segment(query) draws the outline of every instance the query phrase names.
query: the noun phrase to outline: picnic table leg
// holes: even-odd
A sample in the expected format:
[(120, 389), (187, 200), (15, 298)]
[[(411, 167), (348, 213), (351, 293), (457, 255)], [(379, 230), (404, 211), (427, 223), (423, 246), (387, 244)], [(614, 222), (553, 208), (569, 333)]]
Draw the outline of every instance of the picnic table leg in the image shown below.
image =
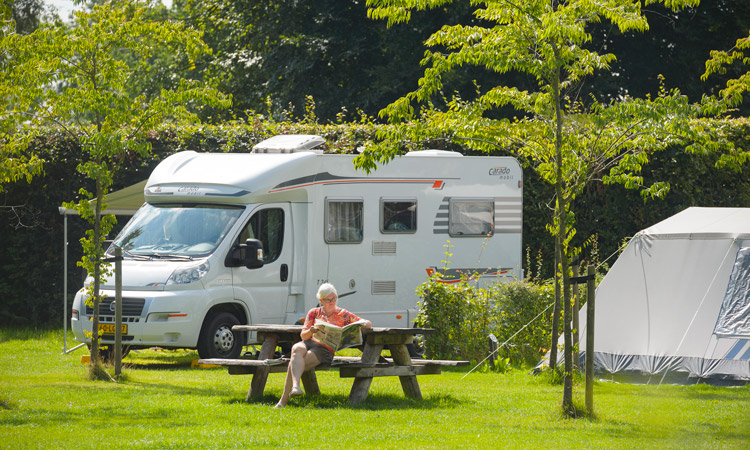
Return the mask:
[(303, 372), (301, 379), (306, 394), (311, 395), (319, 395), (320, 391), (315, 370), (314, 368), (307, 371)]
[[(349, 398), (350, 403), (355, 404), (363, 402), (366, 398), (372, 381), (372, 377), (357, 378), (354, 379)], [(360, 361), (364, 364), (374, 364), (378, 362), (383, 348), (383, 344), (366, 344)]]
[[(261, 398), (263, 395), (268, 376), (270, 372), (270, 366), (259, 366), (256, 370), (253, 376), (250, 389), (249, 390), (246, 398), (246, 402)], [(274, 334), (266, 334), (266, 335), (258, 355), (258, 360), (270, 359), (273, 357), (278, 341), (278, 336)]]
[[(404, 394), (409, 398), (422, 399), (422, 395), (418, 383), (416, 375), (410, 375), (408, 376), (401, 376), (399, 377)], [(389, 346), (392, 357), (395, 365), (400, 366), (410, 366), (412, 365), (410, 356), (406, 345), (400, 344)]]

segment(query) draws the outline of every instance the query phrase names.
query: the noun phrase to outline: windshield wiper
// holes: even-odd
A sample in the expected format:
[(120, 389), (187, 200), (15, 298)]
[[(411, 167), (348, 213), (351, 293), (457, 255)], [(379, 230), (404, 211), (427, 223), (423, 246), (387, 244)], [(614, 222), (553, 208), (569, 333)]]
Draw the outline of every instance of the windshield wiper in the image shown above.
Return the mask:
[(122, 251), (124, 255), (133, 259), (138, 260), (149, 260), (151, 259), (148, 255), (134, 254), (129, 251), (122, 248)]
[(195, 257), (187, 255), (171, 254), (148, 254), (150, 255), (143, 255), (151, 258), (160, 259), (172, 259), (188, 261), (192, 261)]
[[(120, 247), (122, 251), (124, 257), (133, 258), (131, 259), (140, 260), (150, 260), (151, 258), (147, 255), (138, 254), (134, 254), (127, 250), (121, 247)], [(114, 252), (110, 253), (111, 252), (107, 252), (106, 255), (112, 258), (116, 257), (115, 256)]]

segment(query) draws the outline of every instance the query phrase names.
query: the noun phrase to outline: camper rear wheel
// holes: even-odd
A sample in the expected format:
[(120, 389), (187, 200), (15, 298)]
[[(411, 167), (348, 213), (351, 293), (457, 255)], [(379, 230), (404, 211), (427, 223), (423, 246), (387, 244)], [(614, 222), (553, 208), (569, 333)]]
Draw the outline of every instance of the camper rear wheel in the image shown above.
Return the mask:
[(200, 335), (197, 348), (200, 358), (206, 359), (213, 358), (233, 359), (239, 357), (243, 346), (243, 332), (232, 332), (232, 327), (240, 323), (236, 316), (230, 313), (224, 312), (214, 312), (207, 317)]

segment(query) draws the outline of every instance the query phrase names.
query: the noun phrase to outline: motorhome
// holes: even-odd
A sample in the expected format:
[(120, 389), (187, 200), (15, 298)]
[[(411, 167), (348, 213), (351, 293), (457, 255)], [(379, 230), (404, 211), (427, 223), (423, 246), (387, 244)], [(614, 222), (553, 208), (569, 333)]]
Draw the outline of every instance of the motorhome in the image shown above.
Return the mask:
[[(367, 174), (354, 168), (353, 155), (324, 154), (315, 148), (326, 142), (321, 137), (308, 135), (276, 136), (255, 146), (252, 154), (179, 152), (163, 160), (150, 175), (144, 191), (144, 204), (118, 234), (108, 252), (118, 245), (123, 251), (122, 278), (123, 344), (133, 347), (197, 348), (201, 358), (231, 358), (239, 356), (244, 345), (254, 344), (254, 337), (231, 331), (234, 324), (295, 324), (317, 303), (316, 292), (322, 282), (332, 282), (339, 292), (339, 305), (372, 321), (375, 326), (412, 327), (418, 311), (417, 287), (436, 271), (443, 272), (442, 282), (452, 282), (465, 275), (484, 283), (521, 277), (522, 197), (522, 169), (511, 157), (465, 156), (455, 152), (426, 150), (405, 154)], [(90, 343), (93, 311), (82, 290), (77, 293), (72, 310), (72, 328), (78, 341)], [(99, 305), (102, 346), (114, 342), (114, 277), (103, 281), (104, 300)]]

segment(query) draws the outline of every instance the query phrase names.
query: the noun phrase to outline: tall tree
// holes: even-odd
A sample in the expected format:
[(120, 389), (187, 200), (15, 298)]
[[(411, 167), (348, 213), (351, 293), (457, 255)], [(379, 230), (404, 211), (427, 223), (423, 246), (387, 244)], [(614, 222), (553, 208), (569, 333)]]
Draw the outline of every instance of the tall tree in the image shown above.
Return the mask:
[[(44, 13), (44, 5), (42, 0), (5, 0), (0, 6), (0, 16), (2, 20), (0, 33), (4, 36), (11, 33), (26, 34), (34, 31), (40, 25), (40, 19)], [(42, 160), (34, 155), (28, 155), (12, 150), (12, 146), (0, 145), (0, 193), (3, 192), (3, 185), (22, 179), (30, 181), (32, 177), (41, 173), (42, 169)], [(7, 115), (0, 115), (0, 144), (11, 138), (4, 132), (12, 122)], [(0, 55), (0, 65), (5, 66), (10, 63), (6, 55)]]
[[(513, 152), (529, 163), (542, 178), (555, 187), (554, 221), (547, 227), (554, 236), (559, 265), (563, 314), (565, 363), (562, 408), (566, 416), (576, 414), (572, 401), (572, 378), (571, 297), (569, 275), (570, 241), (575, 234), (573, 201), (587, 184), (596, 179), (642, 189), (645, 196), (660, 195), (668, 187), (663, 182), (644, 187), (640, 172), (652, 152), (663, 149), (676, 142), (693, 142), (698, 149), (708, 128), (693, 120), (705, 113), (715, 113), (722, 107), (708, 100), (705, 105), (691, 105), (679, 91), (659, 90), (658, 96), (637, 99), (625, 96), (600, 100), (593, 95), (581, 96), (588, 78), (593, 74), (610, 71), (616, 56), (592, 45), (591, 27), (607, 21), (621, 33), (648, 31), (648, 23), (637, 0), (568, 0), (564, 1), (532, 0), (517, 2), (506, 0), (471, 0), (479, 24), (445, 26), (434, 32), (426, 42), (428, 49), (422, 62), (426, 67), (417, 89), (386, 107), (380, 114), (399, 125), (381, 135), (383, 142), (370, 146), (355, 162), (366, 170), (387, 161), (400, 151), (403, 142), (430, 138), (434, 133), (484, 151), (503, 149)], [(476, 94), (468, 99), (453, 97), (446, 102), (447, 108), (434, 108), (433, 102), (443, 96), (444, 80), (466, 67), (478, 68), (495, 75), (492, 86), (477, 86)], [(387, 20), (389, 26), (410, 21), (412, 12), (452, 4), (452, 0), (368, 0), (370, 18)], [(663, 3), (670, 9), (697, 5), (697, 0), (645, 0), (646, 4)], [(533, 81), (530, 88), (515, 86), (512, 81), (524, 77)]]
[(204, 31), (204, 40), (214, 50), (212, 55), (198, 62), (197, 68), (207, 80), (215, 80), (224, 91), (232, 94), (234, 102), (232, 112), (239, 118), (248, 110), (264, 114), (270, 111), (275, 114), (290, 112), (297, 117), (304, 116), (307, 96), (315, 100), (317, 116), (324, 121), (335, 121), (340, 113), (353, 117), (359, 110), (371, 115), (408, 91), (408, 82), (418, 77), (423, 40), (429, 36), (428, 26), (471, 17), (468, 6), (457, 9), (432, 11), (422, 17), (424, 24), (388, 31), (385, 24), (367, 20), (365, 3), (361, 1), (317, 0), (285, 0), (270, 2), (234, 0), (175, 0), (170, 14)]
[(711, 52), (711, 57), (706, 63), (706, 69), (701, 79), (706, 80), (715, 75), (726, 75), (732, 68), (741, 67), (738, 76), (727, 81), (726, 86), (720, 93), (721, 98), (727, 102), (730, 106), (737, 106), (743, 103), (744, 97), (750, 90), (750, 74), (747, 70), (750, 66), (750, 36), (738, 39), (733, 47), (728, 50), (715, 50)]
[(229, 100), (217, 91), (186, 79), (181, 79), (174, 90), (163, 90), (156, 95), (149, 96), (133, 92), (129, 87), (130, 81), (146, 70), (150, 56), (164, 52), (184, 55), (193, 61), (207, 51), (197, 32), (181, 24), (167, 21), (155, 22), (147, 19), (145, 5), (137, 1), (120, 0), (94, 6), (90, 12), (75, 12), (73, 24), (44, 24), (28, 35), (8, 32), (0, 42), (0, 50), (9, 60), (0, 78), (0, 96), (6, 108), (3, 112), (4, 151), (23, 154), (33, 139), (47, 128), (57, 129), (78, 140), (83, 151), (78, 170), (93, 181), (94, 193), (81, 188), (81, 201), (75, 207), (93, 226), (82, 240), (85, 254), (80, 264), (93, 277), (87, 291), (94, 313), (90, 373), (95, 379), (106, 375), (99, 362), (98, 306), (101, 293), (99, 288), (102, 276), (108, 269), (101, 261), (104, 254), (103, 242), (114, 222), (114, 216), (104, 214), (105, 200), (115, 172), (125, 159), (146, 155), (151, 150), (144, 135), (164, 123), (196, 121), (196, 110), (205, 105), (212, 107), (228, 106)]

